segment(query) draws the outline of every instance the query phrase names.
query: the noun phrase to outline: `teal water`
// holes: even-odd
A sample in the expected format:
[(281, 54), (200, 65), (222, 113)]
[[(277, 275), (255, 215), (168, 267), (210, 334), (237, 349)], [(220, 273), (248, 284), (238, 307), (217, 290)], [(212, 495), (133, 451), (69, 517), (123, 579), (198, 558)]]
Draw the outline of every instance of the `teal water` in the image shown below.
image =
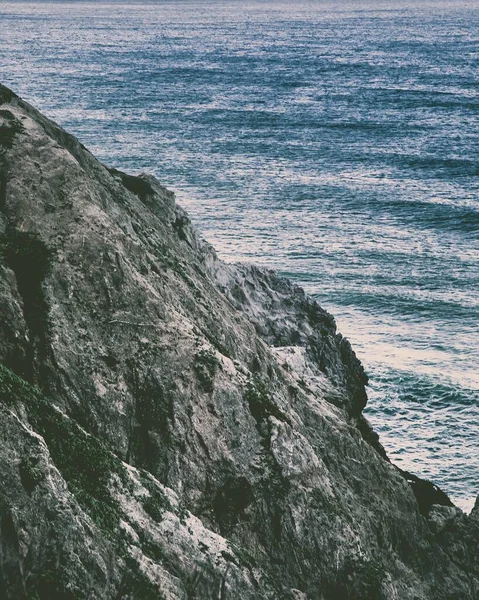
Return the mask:
[(479, 6), (474, 2), (264, 2), (202, 1), (145, 3), (7, 2), (0, 3), (0, 80), (80, 138), (102, 161), (127, 171), (153, 171), (176, 195), (224, 259), (262, 262), (299, 282), (336, 316), (340, 330), (350, 338), (371, 379), (367, 412), (394, 462), (441, 485), (462, 508), (471, 508), (479, 488)]

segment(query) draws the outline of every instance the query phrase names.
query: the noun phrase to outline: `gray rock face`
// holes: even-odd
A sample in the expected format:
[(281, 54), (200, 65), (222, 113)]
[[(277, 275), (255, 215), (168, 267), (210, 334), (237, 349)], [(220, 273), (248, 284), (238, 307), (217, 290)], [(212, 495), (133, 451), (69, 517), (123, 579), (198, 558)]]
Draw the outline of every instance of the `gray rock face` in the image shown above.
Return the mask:
[(79, 142), (0, 85), (0, 425), (2, 440), (0, 448), (0, 596), (7, 598), (88, 598), (404, 600), (479, 599), (479, 522), (476, 509), (469, 517), (454, 507), (436, 505), (437, 493), (419, 506), (408, 480), (390, 462), (361, 412), (366, 402), (366, 376), (350, 345), (336, 330), (334, 319), (297, 287), (267, 270), (219, 262), (213, 249), (198, 235), (170, 192), (151, 176), (133, 177), (101, 165)]

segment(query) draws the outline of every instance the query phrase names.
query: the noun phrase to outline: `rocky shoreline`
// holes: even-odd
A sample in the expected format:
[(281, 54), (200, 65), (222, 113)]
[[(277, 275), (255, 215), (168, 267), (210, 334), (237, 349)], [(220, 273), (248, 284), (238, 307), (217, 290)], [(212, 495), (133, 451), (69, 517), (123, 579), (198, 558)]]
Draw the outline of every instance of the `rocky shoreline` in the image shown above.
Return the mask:
[(75, 139), (4, 87), (0, 86), (0, 372), (1, 448), (0, 516), (1, 520), (0, 596), (7, 598), (191, 598), (368, 600), (475, 599), (479, 597), (479, 504), (466, 516), (437, 487), (393, 466), (361, 411), (367, 402), (367, 377), (347, 340), (337, 332), (334, 319), (299, 288), (268, 270), (249, 266), (224, 264), (193, 228), (186, 213), (176, 205), (173, 195), (151, 176), (132, 176), (102, 165)]

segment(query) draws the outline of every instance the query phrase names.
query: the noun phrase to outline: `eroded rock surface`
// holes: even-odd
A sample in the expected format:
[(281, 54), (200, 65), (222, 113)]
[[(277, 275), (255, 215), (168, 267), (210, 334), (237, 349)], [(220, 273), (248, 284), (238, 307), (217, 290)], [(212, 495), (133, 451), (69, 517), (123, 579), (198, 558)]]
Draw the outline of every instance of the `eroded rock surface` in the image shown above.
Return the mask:
[(0, 596), (7, 598), (138, 598), (382, 600), (475, 599), (479, 597), (478, 532), (477, 509), (469, 517), (454, 507), (431, 505), (441, 494), (419, 505), (407, 477), (389, 463), (375, 435), (361, 414), (366, 402), (366, 376), (349, 343), (336, 330), (334, 319), (298, 288), (270, 271), (242, 265), (225, 265), (195, 231), (184, 211), (175, 204), (174, 196), (151, 176), (134, 177), (103, 166), (77, 141), (8, 90), (0, 86), (0, 397), (2, 443), (0, 447)]

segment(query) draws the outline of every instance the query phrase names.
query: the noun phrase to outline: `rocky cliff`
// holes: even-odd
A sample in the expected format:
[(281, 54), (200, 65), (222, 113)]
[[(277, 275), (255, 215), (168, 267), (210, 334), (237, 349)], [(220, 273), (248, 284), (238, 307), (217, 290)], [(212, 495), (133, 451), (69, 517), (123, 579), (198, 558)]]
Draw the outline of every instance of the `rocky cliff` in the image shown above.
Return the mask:
[(79, 142), (0, 85), (0, 528), (0, 597), (16, 599), (175, 599), (462, 600), (479, 598), (479, 506), (467, 517), (437, 488), (393, 467), (361, 412), (366, 402), (366, 376), (348, 342), (336, 330), (334, 319), (301, 290), (270, 271), (242, 265), (225, 265), (195, 231), (170, 192), (151, 176), (134, 177), (103, 166)]

